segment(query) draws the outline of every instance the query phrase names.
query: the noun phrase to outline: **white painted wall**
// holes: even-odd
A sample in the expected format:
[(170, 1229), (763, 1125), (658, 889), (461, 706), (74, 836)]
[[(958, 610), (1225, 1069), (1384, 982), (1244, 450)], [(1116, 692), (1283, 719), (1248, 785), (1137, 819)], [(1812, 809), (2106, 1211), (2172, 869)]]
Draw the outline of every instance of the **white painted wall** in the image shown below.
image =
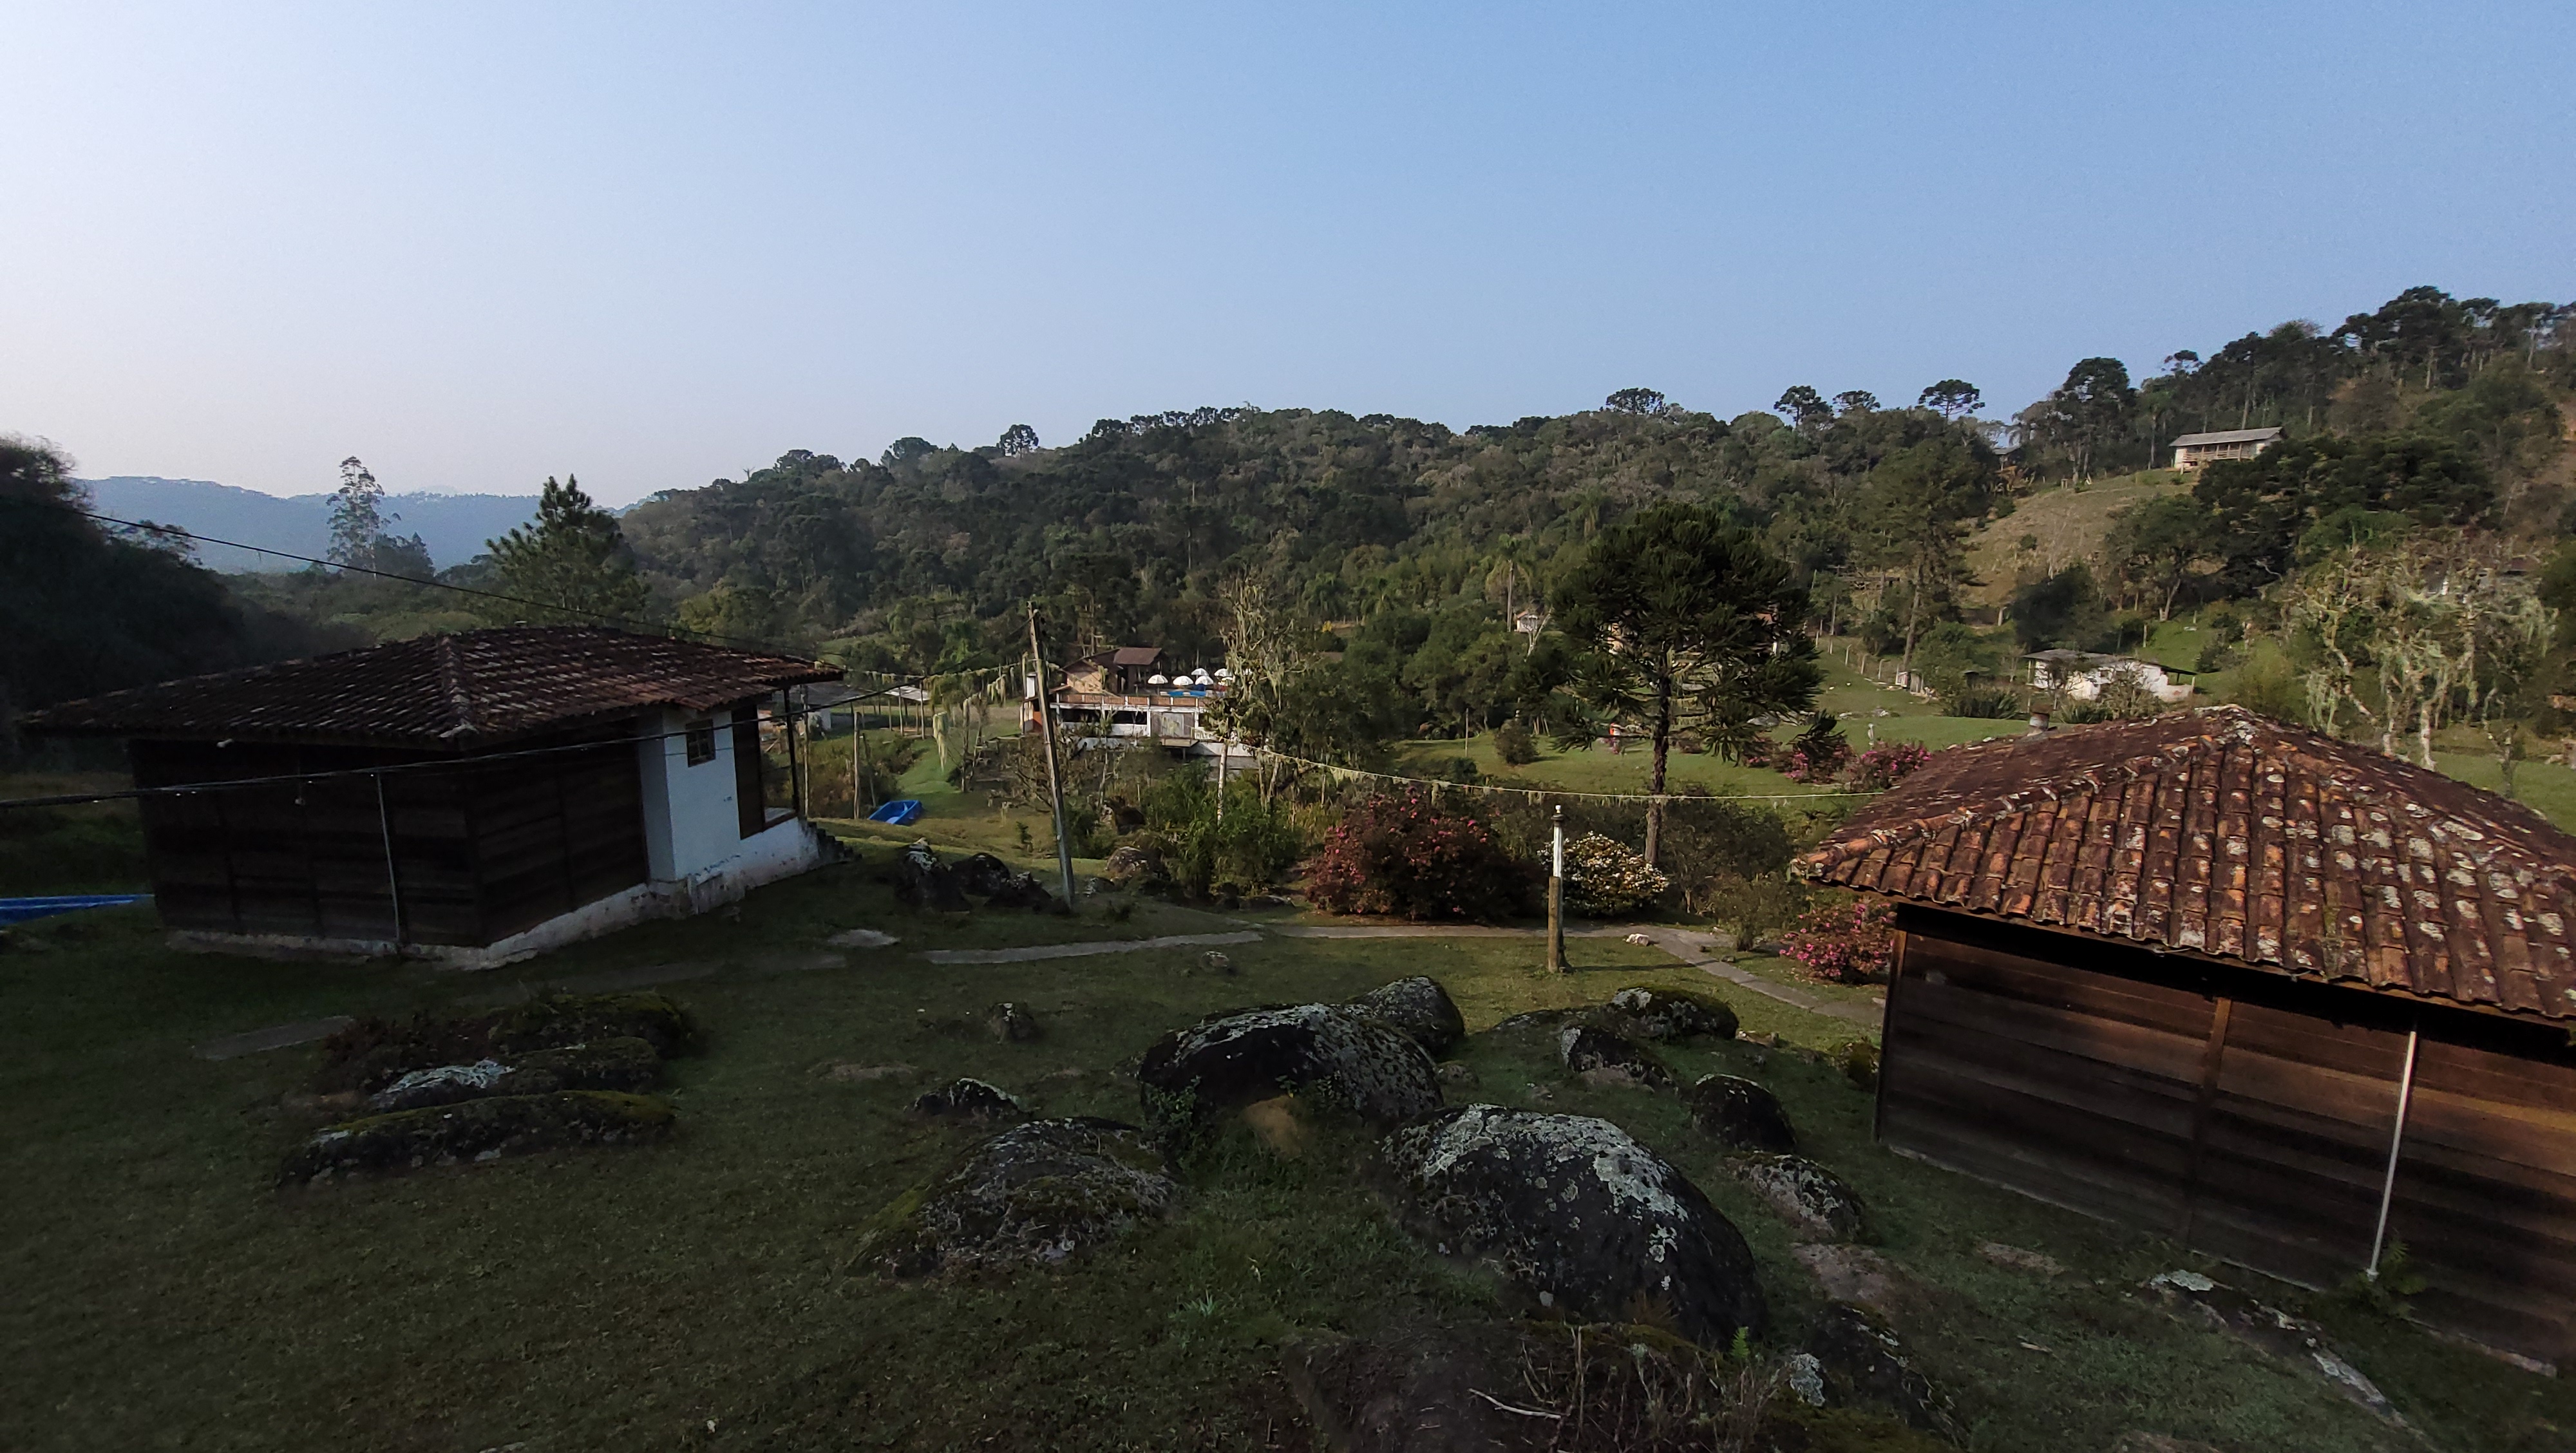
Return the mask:
[(707, 715), (715, 724), (716, 757), (694, 766), (688, 765), (685, 726), (700, 717), (673, 709), (639, 715), (637, 735), (651, 739), (640, 742), (644, 808), (650, 877), (658, 882), (686, 879), (708, 873), (745, 851), (740, 828), (730, 713), (722, 710)]

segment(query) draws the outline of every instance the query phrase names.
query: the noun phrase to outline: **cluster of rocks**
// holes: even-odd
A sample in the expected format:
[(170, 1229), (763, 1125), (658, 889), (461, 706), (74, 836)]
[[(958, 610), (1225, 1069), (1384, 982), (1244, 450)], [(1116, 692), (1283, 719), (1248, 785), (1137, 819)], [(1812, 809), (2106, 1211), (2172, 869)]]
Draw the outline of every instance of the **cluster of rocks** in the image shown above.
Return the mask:
[(661, 993), (542, 996), (494, 1013), (392, 1024), (370, 1020), (334, 1036), (318, 1079), (325, 1093), (305, 1102), (370, 1112), (329, 1126), (294, 1148), (280, 1170), (279, 1184), (309, 1184), (347, 1174), (415, 1169), (574, 1146), (633, 1143), (662, 1138), (674, 1124), (668, 1102), (643, 1093), (659, 1082), (664, 1058), (696, 1049), (699, 1029), (685, 1008)]
[[(1141, 1125), (1089, 1119), (1031, 1119), (1019, 1098), (982, 1080), (959, 1080), (915, 1099), (914, 1113), (940, 1121), (1016, 1121), (883, 1210), (863, 1232), (862, 1260), (888, 1277), (1052, 1263), (1162, 1217), (1178, 1197), (1171, 1159), (1237, 1121), (1278, 1154), (1294, 1156), (1307, 1141), (1306, 1119), (1362, 1127), (1377, 1138), (1369, 1163), (1400, 1224), (1435, 1252), (1492, 1270), (1532, 1314), (1577, 1323), (1652, 1323), (1719, 1350), (1771, 1331), (1771, 1314), (1747, 1239), (1680, 1169), (1607, 1119), (1485, 1104), (1446, 1105), (1443, 1084), (1472, 1077), (1438, 1059), (1466, 1039), (1464, 1016), (1436, 980), (1415, 976), (1345, 1002), (1272, 1006), (1221, 1013), (1161, 1036), (1136, 1063)], [(1825, 1166), (1796, 1155), (1797, 1135), (1775, 1095), (1752, 1079), (1712, 1074), (1683, 1086), (1655, 1045), (1736, 1035), (1734, 1014), (1714, 998), (1638, 987), (1592, 1007), (1519, 1016), (1503, 1032), (1545, 1035), (1567, 1071), (1589, 1081), (1678, 1093), (1698, 1130), (1727, 1149), (1726, 1174), (1757, 1192), (1803, 1235), (1830, 1251), (1870, 1236), (1869, 1218), (1857, 1195)], [(1815, 1405), (1889, 1408), (1919, 1429), (1953, 1437), (1956, 1419), (1882, 1318), (1865, 1307), (1838, 1301), (1788, 1367), (1793, 1393)]]
[(1031, 874), (1015, 871), (997, 857), (980, 851), (951, 863), (942, 861), (927, 839), (918, 839), (897, 853), (892, 879), (897, 898), (914, 909), (936, 912), (968, 912), (975, 906), (969, 897), (982, 899), (986, 908), (1047, 912), (1061, 907), (1055, 897)]

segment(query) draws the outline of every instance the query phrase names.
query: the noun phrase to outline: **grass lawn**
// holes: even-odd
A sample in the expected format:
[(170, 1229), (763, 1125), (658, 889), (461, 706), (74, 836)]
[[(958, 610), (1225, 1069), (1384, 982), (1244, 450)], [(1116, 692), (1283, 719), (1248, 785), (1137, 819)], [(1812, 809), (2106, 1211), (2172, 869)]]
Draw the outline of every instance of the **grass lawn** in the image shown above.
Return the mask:
[[(130, 909), (47, 921), (0, 957), (0, 1166), (14, 1192), (0, 1210), (0, 1448), (485, 1450), (1314, 1447), (1280, 1369), (1298, 1337), (1495, 1317), (1495, 1289), (1400, 1235), (1342, 1139), (1283, 1164), (1233, 1137), (1187, 1172), (1187, 1194), (1170, 1222), (1051, 1270), (936, 1284), (890, 1284), (848, 1269), (857, 1226), (976, 1138), (902, 1114), (908, 1097), (959, 1073), (990, 1078), (1056, 1114), (1135, 1115), (1132, 1061), (1160, 1033), (1218, 1009), (1348, 996), (1407, 973), (1440, 977), (1478, 1031), (1523, 1008), (1596, 1000), (1630, 983), (1690, 986), (1728, 998), (1751, 1027), (1819, 1047), (1850, 1037), (1847, 1025), (1795, 1012), (1612, 937), (1575, 940), (1576, 974), (1538, 973), (1535, 940), (1454, 936), (1348, 940), (1277, 938), (1229, 949), (1238, 977), (1204, 973), (1195, 948), (1000, 965), (932, 966), (915, 950), (1214, 930), (1219, 916), (1148, 902), (1117, 922), (1007, 914), (930, 921), (899, 910), (877, 878), (890, 848), (864, 844), (866, 859), (761, 890), (735, 914), (656, 924), (488, 975), (173, 955), (148, 913)], [(1926, 1368), (1958, 1398), (1973, 1449), (2096, 1450), (2134, 1428), (2268, 1453), (2410, 1447), (2300, 1373), (2145, 1310), (2126, 1289), (2185, 1260), (2168, 1247), (1882, 1152), (1870, 1143), (1870, 1098), (1800, 1054), (1738, 1043), (1670, 1053), (1685, 1074), (1726, 1068), (1772, 1085), (1812, 1149), (1870, 1201), (1886, 1253), (1922, 1285), (1904, 1326)], [(706, 1023), (707, 1051), (670, 1067), (680, 1133), (656, 1148), (534, 1157), (283, 1194), (270, 1188), (279, 1157), (312, 1127), (280, 1104), (313, 1069), (310, 1047), (208, 1063), (186, 1049), (201, 1038), (319, 1015), (442, 1006), (584, 971), (670, 962), (715, 970), (671, 987)], [(2576, 1390), (2446, 1346), (2372, 1313), (2316, 1301), (2343, 1347), (2443, 1449), (2567, 1448)], [(1481, 1036), (1459, 1054), (1476, 1081), (1451, 1095), (1611, 1117), (1674, 1159), (1747, 1234), (1787, 1335), (1820, 1309), (1782, 1221), (1731, 1183), (1672, 1097), (1570, 1082), (1540, 1046)], [(1003, 998), (1029, 1005), (1046, 1030), (1036, 1043), (997, 1044), (974, 1027), (981, 1010)], [(1990, 1266), (1974, 1248), (1987, 1239), (2043, 1251), (2074, 1269), (2052, 1279)], [(821, 938), (850, 926), (880, 926), (902, 942), (823, 966)], [(850, 1083), (821, 1073), (834, 1063), (915, 1065), (917, 1079)]]

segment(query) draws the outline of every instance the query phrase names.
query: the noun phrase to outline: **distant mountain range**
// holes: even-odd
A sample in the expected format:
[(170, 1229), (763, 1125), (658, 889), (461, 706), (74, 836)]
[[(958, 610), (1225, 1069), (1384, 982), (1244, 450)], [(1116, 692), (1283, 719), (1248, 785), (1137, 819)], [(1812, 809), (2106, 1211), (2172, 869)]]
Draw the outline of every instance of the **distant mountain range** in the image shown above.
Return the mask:
[[(329, 493), (279, 497), (212, 482), (151, 477), (116, 477), (85, 481), (101, 514), (180, 527), (192, 533), (315, 558), (325, 555), (329, 538)], [(421, 536), (437, 567), (457, 565), (484, 551), (486, 541), (534, 518), (537, 496), (415, 493), (386, 496), (386, 508), (398, 517), (389, 533)], [(201, 541), (196, 557), (200, 564), (219, 571), (289, 571), (304, 568), (300, 562)]]

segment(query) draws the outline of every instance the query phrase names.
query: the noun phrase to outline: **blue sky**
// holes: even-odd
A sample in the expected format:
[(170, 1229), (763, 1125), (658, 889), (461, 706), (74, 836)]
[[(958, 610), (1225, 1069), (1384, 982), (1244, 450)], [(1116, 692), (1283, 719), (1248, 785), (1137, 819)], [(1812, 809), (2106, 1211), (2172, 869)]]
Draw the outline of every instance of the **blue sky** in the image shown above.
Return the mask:
[(2418, 282), (2511, 300), (2576, 297), (2575, 6), (2555, 5), (1601, 7), (119, 6), (0, 4), (0, 428), (56, 441), (90, 474), (191, 475), (285, 494), (324, 489), (355, 452), (393, 489), (521, 491), (568, 470), (612, 503), (739, 473), (796, 446), (869, 458), (901, 434), (976, 445), (1022, 420), (1061, 443), (1100, 417), (1235, 402), (1410, 414), (1461, 425), (1583, 408), (1632, 383), (1726, 415), (1766, 405), (1793, 382), (1905, 400), (1937, 377), (1966, 376), (2006, 412), (2051, 387), (2078, 356), (2109, 352), (2137, 369), (2296, 316), (2328, 324)]

